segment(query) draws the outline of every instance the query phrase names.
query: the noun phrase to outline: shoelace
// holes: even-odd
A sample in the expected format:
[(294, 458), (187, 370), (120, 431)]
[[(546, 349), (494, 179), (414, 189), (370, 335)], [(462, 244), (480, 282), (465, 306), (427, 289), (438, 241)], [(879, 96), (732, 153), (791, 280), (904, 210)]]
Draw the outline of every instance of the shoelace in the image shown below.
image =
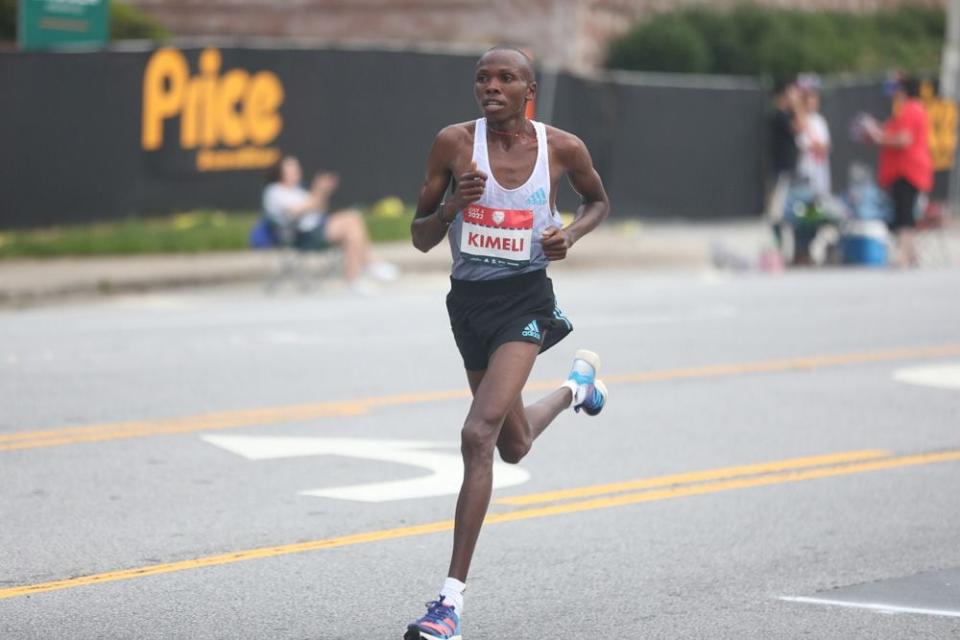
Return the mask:
[(435, 623), (444, 623), (446, 618), (451, 617), (454, 607), (452, 606), (443, 604), (443, 600), (441, 597), (441, 600), (433, 601), (426, 603), (427, 614), (421, 619)]

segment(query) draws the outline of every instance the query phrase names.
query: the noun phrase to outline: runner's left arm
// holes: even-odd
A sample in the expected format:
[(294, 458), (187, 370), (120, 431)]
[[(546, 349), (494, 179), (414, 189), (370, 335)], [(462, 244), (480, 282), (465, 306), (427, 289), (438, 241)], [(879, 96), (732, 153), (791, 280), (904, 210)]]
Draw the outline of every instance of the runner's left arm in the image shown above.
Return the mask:
[(573, 222), (562, 230), (552, 227), (545, 231), (542, 237), (542, 244), (545, 255), (550, 260), (559, 260), (564, 258), (568, 249), (574, 245), (579, 239), (597, 227), (609, 213), (609, 202), (602, 181), (593, 164), (592, 159), (584, 143), (575, 136), (568, 134), (557, 146), (557, 157), (564, 167), (570, 184), (581, 197), (581, 202)]

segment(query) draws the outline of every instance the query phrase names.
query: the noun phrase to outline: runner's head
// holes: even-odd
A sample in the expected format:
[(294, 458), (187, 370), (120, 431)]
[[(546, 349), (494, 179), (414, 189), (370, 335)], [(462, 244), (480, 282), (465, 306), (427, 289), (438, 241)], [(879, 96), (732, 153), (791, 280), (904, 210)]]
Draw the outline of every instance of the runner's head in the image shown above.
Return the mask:
[(475, 96), (482, 111), (489, 121), (502, 122), (518, 115), (522, 117), (525, 111), (526, 103), (534, 98), (537, 86), (532, 65), (528, 56), (520, 50), (512, 47), (498, 46), (489, 50), (481, 56), (476, 65), (475, 80)]
[(900, 99), (917, 98), (920, 96), (920, 84), (916, 77), (909, 76), (903, 76), (898, 82), (896, 92), (900, 94)]

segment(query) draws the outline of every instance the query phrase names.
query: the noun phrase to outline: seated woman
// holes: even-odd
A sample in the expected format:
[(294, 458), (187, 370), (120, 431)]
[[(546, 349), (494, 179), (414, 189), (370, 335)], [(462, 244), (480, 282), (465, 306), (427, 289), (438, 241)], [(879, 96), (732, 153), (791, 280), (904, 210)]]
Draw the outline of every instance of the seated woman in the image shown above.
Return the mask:
[(292, 233), (293, 246), (305, 250), (320, 250), (332, 244), (340, 245), (344, 254), (344, 276), (349, 285), (357, 287), (359, 277), (366, 272), (377, 279), (391, 280), (396, 278), (396, 268), (391, 264), (371, 262), (369, 237), (361, 214), (355, 208), (328, 213), (330, 197), (339, 185), (339, 177), (332, 173), (318, 173), (314, 178), (309, 191), (301, 186), (302, 170), (299, 160), (293, 156), (285, 156), (269, 170), (266, 187), (263, 194), (263, 209), (273, 233)]

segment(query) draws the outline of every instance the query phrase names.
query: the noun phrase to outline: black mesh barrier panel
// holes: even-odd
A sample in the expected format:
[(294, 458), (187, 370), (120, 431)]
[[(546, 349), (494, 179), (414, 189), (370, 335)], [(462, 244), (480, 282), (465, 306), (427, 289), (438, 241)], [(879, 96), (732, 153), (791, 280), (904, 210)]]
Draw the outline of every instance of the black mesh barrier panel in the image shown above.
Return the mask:
[[(337, 170), (342, 179), (333, 207), (370, 203), (390, 195), (414, 202), (423, 178), (427, 153), (437, 131), (447, 124), (476, 118), (479, 112), (472, 96), (474, 56), (402, 52), (295, 49), (225, 48), (212, 56), (196, 48), (171, 51), (164, 60), (181, 74), (149, 76), (148, 68), (158, 60), (156, 51), (76, 53), (0, 52), (0, 228), (28, 227), (166, 213), (201, 207), (259, 210), (266, 164), (281, 153), (300, 156), (307, 178), (317, 170)], [(756, 215), (762, 210), (766, 184), (768, 94), (754, 81), (630, 75), (591, 80), (562, 73), (557, 80), (552, 123), (583, 137), (607, 186), (615, 215), (704, 219)], [(885, 119), (890, 107), (878, 81), (827, 85), (823, 92), (823, 111), (833, 135), (832, 166), (835, 192), (845, 189), (848, 167), (854, 160), (875, 166), (876, 150), (849, 139), (848, 122), (861, 110)], [(270, 74), (283, 92), (278, 106), (253, 84)], [(577, 197), (566, 185), (558, 198), (561, 210), (574, 211)], [(154, 126), (156, 139), (147, 145), (144, 130)], [(944, 191), (944, 178), (939, 175), (936, 193)], [(153, 91), (145, 109), (147, 86)]]

